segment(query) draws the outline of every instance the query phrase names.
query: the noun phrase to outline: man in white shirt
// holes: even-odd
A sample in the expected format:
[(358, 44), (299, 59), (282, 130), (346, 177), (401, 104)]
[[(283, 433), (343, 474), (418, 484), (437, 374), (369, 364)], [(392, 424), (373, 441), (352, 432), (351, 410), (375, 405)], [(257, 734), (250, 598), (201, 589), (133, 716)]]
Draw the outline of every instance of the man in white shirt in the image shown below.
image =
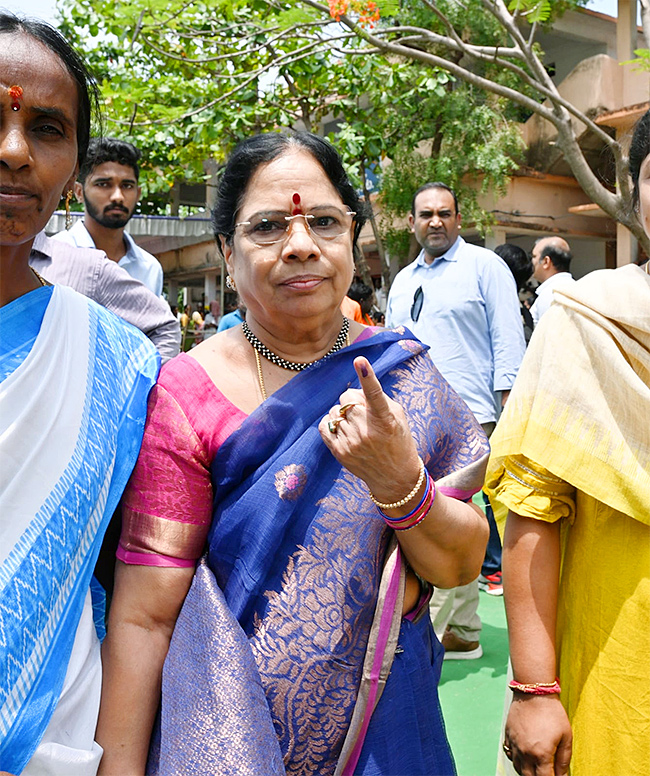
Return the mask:
[(540, 284), (536, 290), (537, 298), (530, 311), (536, 327), (541, 317), (549, 308), (553, 299), (553, 290), (562, 285), (575, 282), (569, 270), (572, 255), (568, 244), (563, 238), (556, 236), (539, 238), (532, 249), (533, 276)]
[(157, 296), (162, 296), (163, 270), (158, 260), (152, 255), (140, 248), (125, 230), (126, 225), (133, 215), (141, 195), (141, 189), (138, 184), (140, 152), (132, 144), (113, 138), (93, 138), (90, 142), (87, 156), (75, 185), (75, 194), (78, 200), (84, 204), (84, 218), (76, 223), (70, 230), (59, 233), (53, 237), (76, 247), (99, 249)]

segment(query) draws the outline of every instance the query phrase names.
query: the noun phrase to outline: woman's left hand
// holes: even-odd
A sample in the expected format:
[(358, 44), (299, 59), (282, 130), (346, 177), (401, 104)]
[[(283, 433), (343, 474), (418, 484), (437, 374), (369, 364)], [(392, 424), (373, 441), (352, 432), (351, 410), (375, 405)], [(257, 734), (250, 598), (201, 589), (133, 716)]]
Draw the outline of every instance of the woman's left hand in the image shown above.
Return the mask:
[(415, 443), (402, 407), (384, 393), (380, 383), (367, 359), (358, 356), (354, 361), (354, 366), (360, 381), (361, 389), (348, 389), (340, 397), (339, 401), (320, 422), (319, 430), (324, 442), (338, 461), (347, 469), (366, 483), (374, 497), (383, 502), (390, 503), (403, 498), (417, 482), (421, 468)]

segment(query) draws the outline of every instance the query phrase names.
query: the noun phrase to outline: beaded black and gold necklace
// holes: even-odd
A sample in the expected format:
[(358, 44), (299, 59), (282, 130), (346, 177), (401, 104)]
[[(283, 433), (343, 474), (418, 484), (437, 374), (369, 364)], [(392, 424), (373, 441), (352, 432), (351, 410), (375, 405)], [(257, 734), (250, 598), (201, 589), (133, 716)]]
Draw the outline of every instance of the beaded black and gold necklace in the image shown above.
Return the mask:
[(242, 327), (243, 334), (256, 351), (265, 358), (283, 369), (294, 371), (301, 371), (319, 361), (342, 349), (347, 344), (350, 323), (348, 319), (344, 317), (343, 324), (334, 344), (330, 350), (322, 357), (313, 361), (305, 362), (293, 362), (285, 359), (277, 355), (262, 343), (251, 330), (246, 321), (243, 322)]

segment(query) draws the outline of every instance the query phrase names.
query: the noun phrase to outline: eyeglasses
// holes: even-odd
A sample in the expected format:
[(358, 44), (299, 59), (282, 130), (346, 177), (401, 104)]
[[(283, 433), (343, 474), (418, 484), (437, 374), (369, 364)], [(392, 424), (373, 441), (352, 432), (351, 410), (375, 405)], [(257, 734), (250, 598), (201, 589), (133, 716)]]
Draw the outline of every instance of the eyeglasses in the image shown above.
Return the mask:
[(286, 239), (293, 221), (298, 218), (303, 218), (307, 229), (314, 238), (319, 242), (323, 240), (328, 241), (335, 239), (349, 232), (356, 212), (350, 211), (343, 211), (333, 206), (314, 207), (309, 213), (292, 215), (282, 212), (269, 211), (255, 214), (250, 220), (236, 223), (235, 228), (242, 227), (244, 236), (258, 246), (265, 246), (279, 243)]
[(415, 322), (417, 322), (421, 313), (423, 305), (424, 295), (423, 290), (421, 285), (415, 292), (410, 312), (411, 319)]

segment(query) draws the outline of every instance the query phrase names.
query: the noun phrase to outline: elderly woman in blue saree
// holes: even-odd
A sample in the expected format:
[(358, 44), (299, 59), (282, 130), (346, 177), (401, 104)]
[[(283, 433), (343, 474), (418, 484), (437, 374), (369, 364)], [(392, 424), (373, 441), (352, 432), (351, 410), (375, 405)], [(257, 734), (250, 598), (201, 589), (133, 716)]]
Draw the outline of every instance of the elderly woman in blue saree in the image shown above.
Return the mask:
[(88, 144), (94, 85), (78, 55), (56, 31), (42, 22), (21, 20), (0, 12), (0, 464), (0, 770), (4, 773), (94, 776), (103, 752), (94, 739), (101, 686), (100, 647), (94, 624), (90, 590), (92, 573), (106, 526), (135, 463), (143, 433), (147, 395), (157, 376), (158, 358), (152, 345), (140, 332), (68, 288), (49, 285), (29, 267), (30, 248), (64, 194), (70, 192)]
[(105, 679), (97, 738), (105, 748), (101, 774), (454, 774), (437, 695), (442, 649), (431, 629), (426, 607), (432, 584), (448, 587), (468, 582), (478, 574), (487, 537), (486, 520), (468, 501), (481, 486), (488, 443), (469, 410), (438, 373), (422, 346), (407, 330), (378, 330), (345, 320), (339, 307), (354, 274), (353, 245), (365, 220), (363, 209), (334, 148), (313, 134), (262, 134), (240, 144), (222, 174), (214, 216), (215, 232), (228, 269), (228, 283), (246, 305), (246, 320), (166, 364), (151, 396), (142, 452), (127, 491), (115, 591), (104, 650)]

